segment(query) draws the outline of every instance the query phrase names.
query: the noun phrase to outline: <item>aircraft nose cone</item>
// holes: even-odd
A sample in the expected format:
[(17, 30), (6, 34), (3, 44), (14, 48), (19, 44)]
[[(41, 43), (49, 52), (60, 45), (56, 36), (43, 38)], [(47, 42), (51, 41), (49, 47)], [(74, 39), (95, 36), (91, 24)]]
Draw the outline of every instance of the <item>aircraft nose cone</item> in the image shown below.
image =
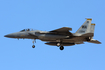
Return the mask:
[(12, 38), (14, 36), (10, 34), (3, 36), (6, 37)]
[(6, 37), (8, 37), (8, 35), (3, 36)]

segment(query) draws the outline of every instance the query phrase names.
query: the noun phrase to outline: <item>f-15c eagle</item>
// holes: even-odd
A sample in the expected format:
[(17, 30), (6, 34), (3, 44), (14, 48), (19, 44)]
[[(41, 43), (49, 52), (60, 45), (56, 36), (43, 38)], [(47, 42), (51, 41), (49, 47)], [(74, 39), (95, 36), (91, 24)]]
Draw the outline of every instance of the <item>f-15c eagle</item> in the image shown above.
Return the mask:
[(13, 38), (17, 38), (17, 39), (21, 38), (26, 39), (24, 38), (29, 39), (34, 39), (33, 44), (33, 46), (31, 47), (35, 48), (35, 47), (34, 43), (36, 39), (40, 39), (42, 41), (46, 41), (46, 43), (44, 44), (50, 45), (57, 46), (61, 49), (59, 50), (63, 50), (64, 48), (64, 46), (71, 46), (77, 44), (83, 44), (84, 42), (88, 42), (93, 43), (100, 44), (102, 43), (97, 40), (95, 40), (93, 39), (94, 33), (95, 24), (93, 24), (91, 23), (92, 19), (87, 18), (85, 22), (83, 24), (76, 32), (77, 33), (73, 33), (69, 32), (73, 29), (68, 27), (63, 27), (58, 29), (46, 32), (47, 31), (34, 30), (26, 29), (22, 30), (19, 32), (9, 34), (4, 36), (5, 37)]

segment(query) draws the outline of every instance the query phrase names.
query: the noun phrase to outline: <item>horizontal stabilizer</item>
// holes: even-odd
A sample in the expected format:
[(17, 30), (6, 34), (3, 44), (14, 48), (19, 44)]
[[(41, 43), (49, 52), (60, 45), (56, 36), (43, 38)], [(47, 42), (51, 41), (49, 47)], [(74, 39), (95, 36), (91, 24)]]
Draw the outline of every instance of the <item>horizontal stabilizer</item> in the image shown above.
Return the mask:
[(88, 42), (97, 44), (101, 44), (102, 43), (97, 40), (91, 39), (90, 41), (86, 41)]

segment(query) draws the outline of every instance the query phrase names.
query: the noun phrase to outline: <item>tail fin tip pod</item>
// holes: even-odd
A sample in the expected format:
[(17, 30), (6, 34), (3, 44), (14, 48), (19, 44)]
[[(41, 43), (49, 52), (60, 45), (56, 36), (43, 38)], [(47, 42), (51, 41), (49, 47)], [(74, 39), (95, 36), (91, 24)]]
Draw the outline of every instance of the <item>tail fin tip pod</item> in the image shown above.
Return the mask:
[(95, 26), (95, 24), (94, 23), (90, 24)]
[(92, 18), (86, 18), (84, 19), (91, 20), (92, 22)]

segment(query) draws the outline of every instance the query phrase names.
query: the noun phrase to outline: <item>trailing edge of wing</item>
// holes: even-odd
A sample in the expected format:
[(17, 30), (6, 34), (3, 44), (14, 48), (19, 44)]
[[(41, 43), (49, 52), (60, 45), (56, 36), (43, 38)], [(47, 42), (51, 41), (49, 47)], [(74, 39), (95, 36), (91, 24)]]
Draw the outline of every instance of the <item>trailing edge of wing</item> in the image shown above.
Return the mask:
[(63, 27), (55, 30), (49, 31), (52, 32), (69, 32), (69, 30), (72, 31), (72, 28), (67, 27)]

